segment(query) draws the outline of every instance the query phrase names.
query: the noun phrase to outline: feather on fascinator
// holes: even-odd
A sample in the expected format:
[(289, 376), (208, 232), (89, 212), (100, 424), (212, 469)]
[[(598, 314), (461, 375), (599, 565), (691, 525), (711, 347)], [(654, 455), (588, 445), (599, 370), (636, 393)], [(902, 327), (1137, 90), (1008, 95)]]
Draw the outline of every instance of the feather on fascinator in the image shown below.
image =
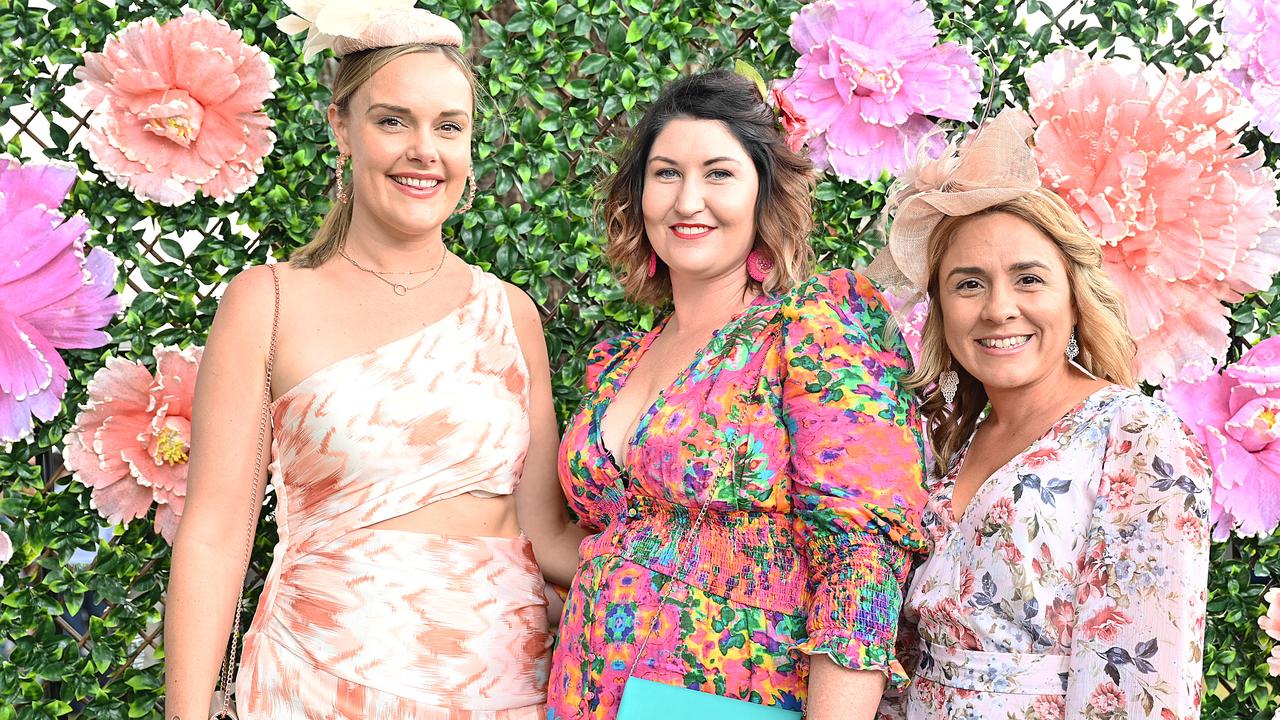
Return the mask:
[(309, 60), (319, 52), (330, 48), (339, 57), (363, 50), (417, 43), (461, 47), (463, 34), (456, 24), (429, 11), (414, 7), (414, 0), (286, 0), (285, 5), (294, 13), (279, 20), (276, 26), (289, 35), (307, 31), (303, 58)]
[(887, 243), (867, 268), (866, 275), (884, 288), (906, 288), (918, 296), (926, 291), (928, 279), (928, 239), (942, 218), (966, 216), (1035, 191), (1041, 186), (1038, 168), (1028, 141), (1035, 129), (1031, 120), (1022, 110), (1007, 109), (987, 124), (958, 142), (952, 141), (937, 159), (929, 159), (925, 153), (929, 141), (922, 142), (917, 162), (901, 176), (889, 190), (883, 217), (890, 220)]

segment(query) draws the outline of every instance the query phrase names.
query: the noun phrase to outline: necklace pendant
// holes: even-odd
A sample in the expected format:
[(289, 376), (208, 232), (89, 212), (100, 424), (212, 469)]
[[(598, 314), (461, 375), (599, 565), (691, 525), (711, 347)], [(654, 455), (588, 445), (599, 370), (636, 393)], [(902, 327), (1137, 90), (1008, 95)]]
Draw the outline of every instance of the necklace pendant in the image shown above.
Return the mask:
[(399, 296), (406, 296), (408, 289), (402, 284), (394, 283), (392, 287), (394, 292)]

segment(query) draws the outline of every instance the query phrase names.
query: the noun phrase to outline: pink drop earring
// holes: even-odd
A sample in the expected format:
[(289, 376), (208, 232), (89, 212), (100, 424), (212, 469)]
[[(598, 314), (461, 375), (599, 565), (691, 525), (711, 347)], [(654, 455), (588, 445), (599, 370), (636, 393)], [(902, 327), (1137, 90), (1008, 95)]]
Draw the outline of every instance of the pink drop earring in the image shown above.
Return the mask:
[(750, 278), (758, 283), (764, 283), (769, 274), (775, 266), (774, 261), (764, 253), (758, 250), (752, 250), (748, 256), (747, 261), (747, 271)]
[(656, 253), (651, 248), (649, 255), (647, 266), (647, 271), (646, 276), (649, 278), (653, 278), (656, 276), (658, 259)]

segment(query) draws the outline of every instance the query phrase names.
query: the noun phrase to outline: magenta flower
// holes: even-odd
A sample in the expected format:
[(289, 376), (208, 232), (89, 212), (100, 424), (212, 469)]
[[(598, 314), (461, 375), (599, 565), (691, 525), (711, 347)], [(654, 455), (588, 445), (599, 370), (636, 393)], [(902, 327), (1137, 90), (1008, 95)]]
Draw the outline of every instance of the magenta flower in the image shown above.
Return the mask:
[(1103, 245), (1105, 267), (1126, 300), (1130, 329), (1138, 344), (1136, 370), (1140, 379), (1157, 384), (1167, 377), (1205, 377), (1228, 347), (1228, 313), (1224, 304), (1240, 301), (1243, 294), (1267, 288), (1280, 266), (1280, 231), (1277, 227), (1276, 171), (1265, 166), (1262, 153), (1247, 154), (1240, 141), (1242, 99), (1239, 93), (1216, 73), (1188, 74), (1120, 59), (1094, 61), (1075, 49), (1062, 49), (1026, 71), (1032, 116), (1036, 120), (1035, 149), (1043, 183), (1064, 198)]
[(1276, 142), (1280, 142), (1280, 4), (1264, 0), (1226, 0), (1224, 9), (1223, 32), (1227, 51), (1224, 66), (1229, 80), (1253, 106), (1253, 120), (1259, 130)]
[(9, 443), (28, 437), (33, 427), (33, 418), (48, 422), (60, 411), (69, 371), (56, 350), (97, 348), (111, 339), (102, 329), (121, 306), (121, 299), (113, 293), (116, 277), (115, 258), (106, 251), (96, 247), (87, 253), (83, 241), (89, 225), (82, 216), (67, 218), (57, 210), (77, 177), (73, 168), (50, 166), (21, 166), (14, 161), (0, 157), (0, 442)]
[(1215, 538), (1224, 539), (1234, 527), (1242, 535), (1269, 535), (1280, 523), (1280, 354), (1280, 335), (1264, 340), (1244, 354), (1239, 361), (1199, 382), (1176, 382), (1168, 384), (1160, 394), (1190, 426), (1207, 451), (1214, 477), (1210, 518), (1215, 524)]
[(274, 145), (273, 122), (261, 111), (276, 85), (271, 64), (263, 52), (242, 42), (240, 33), (207, 12), (189, 11), (161, 25), (150, 17), (107, 39), (103, 53), (85, 53), (85, 66), (75, 70), (84, 103), (93, 110), (89, 123), (88, 150), (101, 171), (141, 199), (149, 199), (164, 205), (178, 205), (192, 200), (197, 192), (224, 202), (251, 186), (263, 170), (263, 159)]
[(173, 542), (185, 502), (194, 386), (203, 348), (195, 346), (182, 350), (164, 347), (155, 350), (157, 368), (155, 376), (141, 363), (111, 358), (96, 372), (88, 388), (89, 398), (66, 437), (64, 452), (65, 463), (79, 481), (92, 489), (92, 506), (112, 523), (126, 523), (146, 515), (154, 501), (157, 505), (155, 527), (167, 541)]
[(791, 44), (800, 55), (793, 78), (783, 82), (784, 93), (808, 123), (811, 133), (810, 158), (819, 170), (830, 170), (843, 179), (876, 180), (885, 170), (897, 175), (907, 167), (910, 151), (936, 126), (927, 116), (970, 121), (982, 87), (982, 74), (969, 50), (954, 43), (937, 44), (938, 34), (930, 11), (923, 0), (819, 0), (800, 9), (790, 29)]

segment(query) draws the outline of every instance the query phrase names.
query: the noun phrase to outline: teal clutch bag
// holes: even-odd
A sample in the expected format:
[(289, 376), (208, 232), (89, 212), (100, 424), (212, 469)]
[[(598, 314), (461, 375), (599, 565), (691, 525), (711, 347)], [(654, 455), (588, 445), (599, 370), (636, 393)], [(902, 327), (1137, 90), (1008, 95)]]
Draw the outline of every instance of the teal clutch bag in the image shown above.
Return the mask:
[(631, 676), (626, 681), (616, 720), (801, 720), (800, 712), (717, 695), (681, 687), (667, 685)]

